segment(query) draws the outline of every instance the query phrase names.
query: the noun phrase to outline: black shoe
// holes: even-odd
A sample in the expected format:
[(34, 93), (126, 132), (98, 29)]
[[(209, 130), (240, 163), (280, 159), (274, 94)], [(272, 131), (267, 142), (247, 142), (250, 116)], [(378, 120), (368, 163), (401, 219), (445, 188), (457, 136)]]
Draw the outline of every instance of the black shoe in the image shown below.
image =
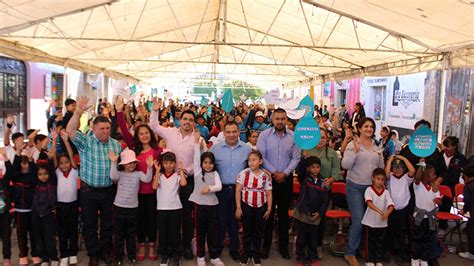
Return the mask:
[(180, 258), (178, 257), (174, 257), (171, 262), (171, 266), (180, 266)]
[(261, 259), (259, 258), (255, 258), (254, 256), (253, 260), (253, 264), (254, 266), (259, 265), (261, 265)]
[(269, 250), (265, 249), (263, 249), (261, 253), (261, 259), (265, 260), (269, 258)]
[(390, 254), (388, 253), (384, 253), (386, 254), (383, 254), (382, 260), (384, 264), (389, 264), (391, 261)]
[(191, 260), (195, 257), (194, 256), (191, 249), (189, 248), (185, 248), (184, 253), (184, 258), (187, 260)]
[(280, 253), (281, 257), (285, 259), (285, 260), (289, 260), (291, 257), (289, 253), (287, 248), (282, 248), (284, 249), (280, 249)]
[(233, 260), (238, 262), (239, 260), (240, 262), (240, 256), (238, 252), (236, 251), (232, 251), (231, 250), (230, 255), (232, 259)]
[(249, 261), (249, 259), (244, 257), (241, 257), (240, 260), (240, 265), (248, 265)]
[(95, 257), (90, 257), (89, 260), (89, 264), (87, 265), (92, 266), (98, 266), (99, 264), (99, 259)]

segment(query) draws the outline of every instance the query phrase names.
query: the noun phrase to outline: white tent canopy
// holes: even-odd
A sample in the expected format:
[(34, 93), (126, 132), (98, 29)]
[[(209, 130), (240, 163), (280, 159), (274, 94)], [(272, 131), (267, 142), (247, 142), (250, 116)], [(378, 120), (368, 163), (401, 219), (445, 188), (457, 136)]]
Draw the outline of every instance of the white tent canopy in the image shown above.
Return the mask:
[(412, 72), (444, 67), (474, 66), (474, 14), (474, 3), (462, 0), (402, 1), (374, 0), (205, 0), (84, 0), (78, 1), (28, 0), (5, 0), (0, 2), (0, 52), (24, 60), (51, 62), (89, 72), (103, 72), (107, 75), (145, 81), (194, 79), (207, 74), (213, 77), (219, 74), (229, 79), (239, 79), (256, 84), (296, 84), (308, 79)]

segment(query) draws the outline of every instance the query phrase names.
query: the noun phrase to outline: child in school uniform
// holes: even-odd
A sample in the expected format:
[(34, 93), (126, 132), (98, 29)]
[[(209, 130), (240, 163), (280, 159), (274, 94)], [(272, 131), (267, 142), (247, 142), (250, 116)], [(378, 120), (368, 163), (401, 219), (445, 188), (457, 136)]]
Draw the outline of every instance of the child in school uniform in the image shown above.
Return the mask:
[(300, 195), (292, 216), (295, 220), (295, 225), (297, 230), (296, 251), (297, 259), (296, 266), (302, 266), (308, 263), (312, 266), (319, 266), (317, 250), (318, 228), (321, 218), (326, 212), (328, 197), (328, 192), (324, 185), (324, 178), (320, 175), (321, 165), (321, 160), (315, 156), (310, 156), (300, 161), (298, 180), (300, 184)]
[(11, 266), (11, 243), (10, 210), (11, 206), (10, 189), (10, 179), (8, 174), (6, 170), (6, 163), (10, 169), (11, 167), (11, 162), (7, 159), (6, 150), (2, 150), (0, 153), (0, 231), (2, 243), (3, 263), (4, 266)]
[(385, 183), (386, 177), (384, 169), (380, 168), (377, 168), (373, 171), (372, 178), (373, 185), (366, 189), (364, 196), (367, 206), (367, 208), (361, 223), (366, 226), (366, 266), (382, 265), (383, 257), (383, 246), (385, 235), (385, 231), (387, 227), (387, 221), (394, 208), (392, 199), (389, 192), (385, 188)]
[(78, 260), (77, 256), (78, 252), (78, 218), (79, 214), (78, 195), (78, 172), (74, 157), (73, 150), (70, 144), (67, 132), (63, 129), (60, 133), (67, 154), (62, 154), (58, 155), (56, 160), (57, 192), (57, 208), (56, 212), (58, 225), (58, 232), (60, 256), (60, 266), (66, 266), (69, 264), (77, 264)]
[[(109, 156), (111, 161), (110, 178), (117, 183), (117, 191), (113, 205), (113, 219), (114, 229), (113, 240), (114, 258), (116, 265), (122, 265), (124, 253), (124, 240), (126, 243), (126, 247), (130, 265), (137, 265), (136, 254), (136, 233), (138, 210), (138, 193), (140, 181), (146, 183), (152, 181), (153, 170), (152, 168), (155, 163), (153, 156), (146, 157), (147, 172), (146, 174), (136, 169), (138, 160), (136, 158), (135, 152), (126, 148), (120, 155), (120, 164), (121, 171), (117, 171), (117, 164), (118, 156), (111, 150)], [(157, 162), (155, 167), (158, 168)]]
[(240, 265), (246, 266), (251, 257), (255, 266), (261, 266), (260, 250), (264, 231), (265, 222), (270, 216), (272, 205), (272, 186), (271, 177), (266, 174), (261, 168), (263, 161), (263, 155), (258, 151), (254, 150), (249, 153), (248, 158), (249, 168), (245, 169), (239, 173), (237, 177), (235, 194), (236, 200), (236, 219), (242, 220), (243, 230), (243, 254)]
[(388, 249), (393, 248), (397, 264), (402, 264), (410, 260), (405, 251), (407, 235), (407, 228), (409, 211), (409, 207), (408, 207), (411, 196), (409, 189), (410, 186), (413, 182), (416, 170), (412, 164), (404, 157), (400, 155), (396, 155), (389, 158), (386, 163), (385, 172), (388, 179), (387, 182), (387, 187), (394, 204), (394, 210), (391, 214), (388, 221), (388, 228), (386, 238), (386, 246)]
[[(58, 253), (56, 247), (56, 238), (58, 227), (56, 216), (57, 192), (57, 180), (53, 161), (43, 157), (42, 153), (36, 161), (47, 162), (46, 164), (43, 163), (37, 164), (37, 175), (38, 181), (36, 185), (33, 199), (31, 216), (33, 237), (35, 238), (36, 251), (37, 251), (42, 260), (42, 266), (44, 265), (59, 266)], [(54, 148), (51, 150), (55, 152), (56, 147), (53, 143)]]
[(194, 190), (188, 199), (196, 204), (195, 211), (197, 247), (197, 266), (206, 266), (205, 257), (205, 241), (207, 236), (208, 247), (211, 264), (218, 266), (225, 266), (219, 257), (218, 250), (218, 233), (219, 229), (218, 208), (218, 200), (215, 193), (222, 190), (221, 178), (215, 168), (215, 158), (213, 153), (207, 152), (200, 154), (200, 132), (196, 130), (194, 133)]
[(468, 251), (459, 253), (458, 254), (460, 257), (471, 260), (474, 260), (474, 202), (473, 204), (474, 196), (474, 164), (469, 164), (464, 167), (463, 173), (465, 184), (463, 195), (464, 206), (460, 213), (464, 215), (465, 214), (469, 213), (469, 218), (467, 224), (467, 233), (468, 247)]
[(182, 206), (178, 192), (180, 187), (186, 186), (187, 182), (183, 170), (183, 166), (181, 160), (178, 164), (178, 170), (176, 173), (176, 155), (168, 151), (162, 154), (160, 158), (160, 166), (157, 170), (158, 175), (153, 178), (153, 189), (157, 189), (157, 216), (159, 235), (159, 244), (162, 257), (160, 266), (167, 266), (170, 258), (172, 258), (171, 263), (172, 266), (179, 266), (181, 253), (180, 246), (180, 231)]
[(35, 188), (38, 181), (36, 173), (36, 166), (33, 162), (32, 153), (31, 151), (27, 153), (24, 147), (16, 147), (13, 163), (10, 168), (7, 167), (7, 172), (13, 184), (12, 192), (15, 214), (16, 229), (17, 233), (19, 252), (19, 265), (28, 265), (28, 234), (30, 240), (31, 254), (33, 258), (33, 264), (41, 263), (41, 259), (37, 251), (36, 239), (32, 231), (31, 225), (32, 227), (31, 215), (33, 199), (35, 192)]
[(413, 188), (414, 188), (415, 200), (414, 220), (412, 256), (411, 265), (414, 266), (428, 266), (428, 261), (429, 261), (435, 258), (435, 249), (437, 230), (436, 225), (436, 215), (438, 208), (438, 206), (441, 202), (440, 192), (431, 186), (436, 178), (435, 170), (433, 166), (428, 164), (424, 168), (420, 166), (417, 171)]

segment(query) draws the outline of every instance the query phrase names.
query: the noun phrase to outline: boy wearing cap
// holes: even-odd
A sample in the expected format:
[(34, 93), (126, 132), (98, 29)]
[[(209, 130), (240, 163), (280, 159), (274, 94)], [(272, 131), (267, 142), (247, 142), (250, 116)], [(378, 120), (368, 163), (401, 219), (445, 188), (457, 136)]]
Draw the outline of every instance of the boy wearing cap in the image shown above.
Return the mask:
[(403, 264), (404, 261), (409, 261), (410, 257), (405, 252), (407, 233), (407, 227), (409, 211), (409, 207), (408, 207), (411, 195), (408, 187), (413, 183), (416, 170), (412, 164), (408, 160), (408, 159), (400, 155), (396, 155), (389, 158), (386, 164), (385, 171), (388, 178), (387, 185), (394, 204), (394, 210), (390, 216), (388, 222), (388, 233), (386, 239), (386, 248), (393, 248), (396, 258), (397, 265)]

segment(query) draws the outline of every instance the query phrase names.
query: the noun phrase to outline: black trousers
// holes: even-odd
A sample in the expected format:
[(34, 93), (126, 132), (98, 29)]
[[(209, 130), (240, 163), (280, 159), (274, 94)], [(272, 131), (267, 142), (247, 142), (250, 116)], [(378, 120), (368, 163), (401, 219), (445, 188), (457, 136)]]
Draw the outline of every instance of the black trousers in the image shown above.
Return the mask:
[(297, 231), (296, 249), (297, 261), (313, 261), (317, 259), (317, 253), (318, 229), (319, 225), (314, 225), (302, 222), (298, 220), (294, 219), (294, 221)]
[(194, 235), (194, 221), (193, 217), (194, 209), (194, 203), (188, 200), (193, 191), (194, 187), (194, 176), (187, 176), (187, 186), (181, 187), (180, 192), (180, 199), (183, 207), (182, 212), (183, 219), (182, 226), (182, 243), (184, 249), (191, 249), (191, 242)]
[(37, 249), (36, 240), (35, 236), (32, 231), (32, 227), (31, 212), (15, 212), (15, 219), (17, 230), (18, 245), (19, 249), (19, 258), (28, 257), (28, 251), (29, 253), (28, 244), (28, 235), (30, 240), (31, 252), (32, 257), (38, 257), (39, 255)]
[(224, 245), (224, 240), (227, 233), (230, 240), (230, 244), (229, 249), (231, 253), (238, 252), (239, 248), (238, 224), (235, 215), (236, 210), (235, 191), (235, 185), (223, 185), (222, 190), (216, 193), (219, 201), (218, 207), (219, 211), (219, 252), (222, 252)]
[(219, 225), (218, 206), (213, 206), (195, 205), (195, 220), (197, 240), (197, 257), (205, 257), (205, 248), (206, 236), (207, 238), (207, 242), (209, 253), (210, 258), (214, 259), (218, 257), (218, 249), (219, 229)]
[(384, 255), (384, 244), (386, 228), (374, 228), (366, 226), (365, 234), (366, 256), (366, 262), (375, 263), (382, 263)]
[(178, 258), (181, 256), (180, 241), (180, 233), (182, 214), (182, 209), (176, 210), (157, 210), (157, 216), (159, 235), (159, 242), (161, 254), (164, 257), (172, 258), (170, 257)]
[(264, 237), (263, 250), (270, 250), (272, 242), (272, 238), (274, 222), (274, 213), (276, 209), (276, 206), (278, 206), (277, 214), (278, 216), (278, 223), (279, 249), (283, 250), (288, 248), (289, 240), (289, 223), (288, 210), (290, 206), (291, 202), (292, 190), (292, 180), (291, 183), (287, 182), (288, 183), (279, 184), (275, 182), (272, 183), (273, 187), (273, 201), (272, 212), (270, 216), (265, 225)]
[[(106, 258), (111, 256), (112, 243), (112, 207), (115, 195), (116, 189), (112, 187), (100, 190), (86, 188), (82, 185), (80, 192), (80, 203), (82, 211), (83, 231), (83, 236), (87, 251), (87, 255), (90, 257), (101, 258)], [(99, 241), (98, 226), (98, 220), (100, 216), (100, 239)]]
[(126, 248), (129, 260), (136, 259), (136, 232), (137, 224), (138, 208), (123, 208), (113, 205), (113, 247), (114, 261), (119, 262), (123, 261), (124, 253), (124, 241), (126, 244)]
[(3, 258), (6, 259), (10, 259), (11, 257), (11, 235), (10, 218), (10, 214), (8, 209), (6, 208), (3, 214), (0, 214), (0, 229), (2, 240), (2, 246)]
[(408, 216), (409, 208), (408, 206), (403, 209), (399, 210), (394, 210), (390, 215), (388, 221), (388, 226), (386, 235), (385, 239), (385, 244), (386, 250), (384, 251), (388, 251), (392, 248), (396, 255), (401, 256), (405, 254), (407, 242), (407, 236)]
[(474, 221), (473, 219), (469, 219), (467, 223), (467, 230), (468, 244), (469, 252), (472, 254), (474, 254)]
[(419, 226), (414, 225), (413, 232), (413, 239), (412, 258), (416, 260), (420, 259), (423, 261), (428, 261), (436, 258), (435, 254), (434, 254), (436, 242), (436, 234), (437, 234), (436, 230), (429, 230), (429, 223), (428, 218), (425, 218)]
[(73, 256), (77, 256), (78, 252), (78, 218), (79, 214), (78, 201), (73, 201), (75, 202), (67, 203), (57, 202), (57, 211), (58, 233), (59, 243), (60, 257), (65, 258)]
[(156, 242), (157, 237), (156, 204), (157, 206), (156, 196), (155, 192), (150, 194), (139, 194), (138, 197), (139, 200), (138, 215), (137, 238), (139, 243), (151, 242), (152, 243)]
[(32, 230), (35, 240), (36, 238), (35, 244), (38, 256), (42, 258), (43, 262), (54, 261), (58, 261), (58, 253), (56, 247), (57, 223), (56, 214), (50, 213), (45, 216), (41, 217), (35, 213), (31, 213), (32, 226)]
[(262, 243), (262, 239), (265, 225), (265, 221), (263, 217), (267, 209), (267, 203), (258, 208), (251, 207), (242, 201), (241, 206), (243, 214), (243, 252), (242, 261), (246, 262), (250, 258), (256, 259), (260, 259), (260, 251)]

